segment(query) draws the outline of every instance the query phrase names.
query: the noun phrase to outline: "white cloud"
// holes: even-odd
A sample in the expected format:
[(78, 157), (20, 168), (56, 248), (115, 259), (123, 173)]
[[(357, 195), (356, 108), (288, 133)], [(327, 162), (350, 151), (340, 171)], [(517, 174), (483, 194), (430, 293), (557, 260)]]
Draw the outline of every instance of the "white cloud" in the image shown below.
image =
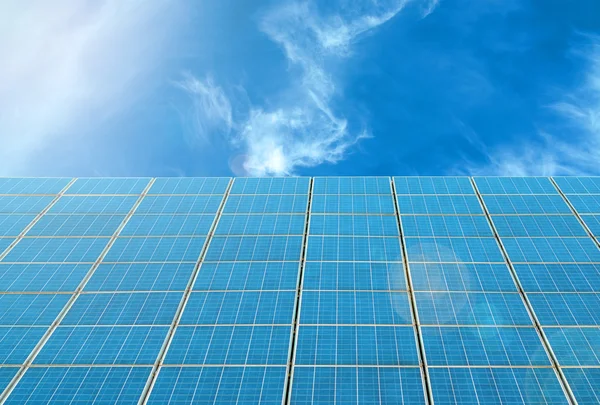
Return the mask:
[(183, 79), (175, 84), (187, 92), (192, 100), (193, 138), (188, 141), (193, 144), (197, 143), (204, 144), (209, 143), (211, 135), (218, 133), (230, 134), (229, 133), (233, 125), (232, 110), (231, 103), (222, 88), (214, 84), (212, 77), (208, 76), (203, 80), (198, 79), (189, 74), (185, 74)]
[(50, 144), (64, 143), (67, 148), (72, 139), (85, 132), (89, 133), (106, 118), (127, 108), (151, 82), (159, 67), (157, 62), (172, 26), (171, 17), (178, 8), (175, 3), (164, 0), (145, 2), (138, 0), (106, 0), (90, 1), (68, 0), (33, 0), (25, 2), (17, 0), (3, 0), (0, 4), (0, 101), (0, 174), (40, 174), (41, 167), (36, 163)]
[(476, 175), (515, 175), (519, 176), (534, 175), (596, 175), (600, 173), (600, 37), (589, 37), (591, 44), (585, 49), (577, 52), (578, 56), (583, 56), (588, 64), (587, 72), (580, 86), (571, 93), (565, 95), (563, 100), (550, 106), (565, 122), (566, 131), (560, 134), (541, 132), (538, 140), (522, 142), (516, 145), (509, 145), (490, 150), (477, 142), (475, 136), (467, 136), (471, 141), (484, 155), (487, 161), (485, 165), (474, 164), (467, 162), (466, 166), (456, 170)]

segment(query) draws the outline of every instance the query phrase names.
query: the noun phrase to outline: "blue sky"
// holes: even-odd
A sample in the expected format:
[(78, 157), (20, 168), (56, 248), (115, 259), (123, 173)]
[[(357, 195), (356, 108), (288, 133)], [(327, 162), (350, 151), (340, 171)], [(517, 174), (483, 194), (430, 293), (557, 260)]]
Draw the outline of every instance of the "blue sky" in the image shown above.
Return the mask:
[(6, 0), (0, 7), (0, 175), (65, 176), (396, 175), (521, 175), (600, 174), (600, 3), (596, 0), (224, 0), (214, 1), (152, 0), (57, 0), (53, 2)]

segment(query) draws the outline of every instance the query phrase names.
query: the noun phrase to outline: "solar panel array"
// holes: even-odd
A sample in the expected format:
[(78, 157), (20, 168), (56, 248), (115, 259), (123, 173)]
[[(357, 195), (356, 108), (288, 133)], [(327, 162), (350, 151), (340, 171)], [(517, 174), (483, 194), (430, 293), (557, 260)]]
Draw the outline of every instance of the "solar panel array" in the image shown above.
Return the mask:
[(302, 178), (0, 178), (0, 404), (66, 403), (118, 404), (378, 404), (600, 404), (600, 177), (523, 178), (479, 177), (308, 177)]

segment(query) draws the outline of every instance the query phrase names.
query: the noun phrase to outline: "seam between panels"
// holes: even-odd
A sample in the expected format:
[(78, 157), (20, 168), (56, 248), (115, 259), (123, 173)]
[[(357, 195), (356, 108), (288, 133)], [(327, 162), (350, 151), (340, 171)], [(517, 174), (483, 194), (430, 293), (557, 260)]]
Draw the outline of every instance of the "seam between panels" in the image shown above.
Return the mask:
[(471, 182), (477, 196), (501, 251), (514, 282), (530, 316), (533, 321), (533, 325), (541, 339), (543, 345), (551, 362), (553, 368), (558, 377), (564, 392), (569, 402), (573, 404), (577, 404), (576, 400), (566, 378), (561, 369), (550, 344), (527, 296), (522, 286), (511, 261), (489, 213), (482, 196), (473, 177), (470, 177)]
[(0, 252), (0, 261), (4, 259), (8, 255), (15, 245), (25, 237), (26, 233), (30, 231), (33, 226), (52, 208), (71, 186), (78, 178), (72, 178), (70, 182), (57, 194), (55, 196), (53, 200), (39, 213), (32, 220), (15, 239), (3, 252)]
[(581, 216), (572, 204), (568, 198), (563, 192), (555, 181), (553, 177), (549, 177), (549, 179), (557, 190), (560, 195), (569, 207), (571, 211), (575, 216), (580, 224), (582, 225), (586, 232), (592, 239), (595, 243), (600, 250), (600, 240), (596, 238), (594, 234), (583, 220)]
[[(82, 292), (85, 286), (97, 268), (113, 245), (120, 233), (141, 203), (153, 184), (155, 179), (153, 177), (139, 196), (137, 200), (114, 233), (100, 254), (86, 274), (65, 305), (40, 340), (36, 345), (11, 381), (6, 388), (0, 400), (0, 405), (5, 403), (10, 394), (27, 370), (31, 366), (37, 355), (42, 349), (66, 315)], [(66, 187), (70, 187), (71, 183)]]
[(150, 374), (138, 401), (138, 404), (146, 404), (149, 398), (157, 379), (159, 372), (171, 343), (172, 343), (174, 336), (190, 296), (200, 268), (213, 237), (227, 200), (234, 181), (234, 178), (229, 178), (229, 182), (217, 211), (201, 252), (195, 265), (187, 285), (164, 342), (153, 366)]
[(395, 184), (393, 177), (390, 177), (390, 183), (392, 190), (392, 195), (399, 233), (399, 238), (401, 246), (403, 259), (403, 266), (405, 273), (405, 277), (407, 285), (409, 299), (414, 325), (414, 330), (420, 363), (420, 367), (423, 378), (423, 382), (424, 394), (426, 403), (432, 404), (434, 403), (428, 370), (426, 362), (425, 350), (421, 334), (420, 325), (412, 281), (409, 266), (407, 251), (402, 226)]
[(310, 218), (312, 202), (312, 198), (314, 187), (314, 177), (311, 177), (309, 183), (308, 198), (305, 227), (303, 237), (303, 241), (299, 267), (299, 271), (296, 292), (296, 300), (294, 310), (294, 316), (292, 326), (290, 347), (286, 378), (283, 395), (282, 404), (291, 404), (291, 400), (293, 376), (294, 367), (296, 356), (296, 350), (298, 343), (300, 313), (302, 298), (302, 294), (304, 278), (304, 272), (306, 261), (306, 256), (310, 226)]

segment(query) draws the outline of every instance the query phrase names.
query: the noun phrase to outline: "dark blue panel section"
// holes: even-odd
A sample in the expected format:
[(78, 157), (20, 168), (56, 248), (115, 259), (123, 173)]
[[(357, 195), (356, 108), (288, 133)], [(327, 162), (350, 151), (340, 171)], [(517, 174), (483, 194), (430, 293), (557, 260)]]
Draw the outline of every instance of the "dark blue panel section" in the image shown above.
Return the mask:
[(294, 367), (291, 404), (365, 404), (414, 405), (425, 404), (425, 397), (420, 370), (416, 368), (409, 368), (387, 367), (383, 368), (367, 367)]
[(196, 263), (136, 263), (122, 264), (118, 263), (116, 264), (102, 264), (94, 271), (93, 275), (87, 283), (85, 287), (85, 291), (181, 291), (185, 290)]
[(306, 213), (308, 202), (308, 195), (230, 195), (227, 199), (224, 207), (223, 212), (227, 214), (236, 214), (254, 213), (258, 214), (267, 213)]
[(600, 328), (545, 328), (545, 333), (555, 355), (558, 361), (560, 366), (596, 366), (600, 365)]
[(191, 294), (186, 306), (180, 324), (291, 324), (293, 320), (293, 314), (296, 296), (295, 291), (281, 292), (267, 291), (263, 292), (195, 292)]
[(0, 236), (18, 236), (32, 221), (35, 217), (35, 215), (24, 215), (14, 214), (12, 215), (0, 214)]
[(515, 264), (514, 268), (523, 289), (527, 292), (600, 292), (600, 264)]
[(122, 236), (188, 236), (207, 235), (214, 221), (215, 215), (163, 215), (150, 214), (146, 215), (134, 215), (130, 218), (120, 234)]
[(395, 216), (387, 215), (312, 215), (310, 219), (310, 235), (339, 235), (362, 236), (398, 236), (399, 233), (397, 220)]
[(67, 190), (64, 194), (141, 194), (150, 181), (150, 178), (78, 178)]
[(569, 207), (560, 195), (484, 195), (483, 199), (489, 213), (493, 215), (496, 214), (570, 214), (572, 213)]
[(418, 195), (398, 195), (399, 214), (427, 214), (431, 215), (440, 214), (469, 214), (471, 215), (484, 214), (481, 204), (476, 196), (466, 195), (426, 195), (422, 196)]
[(295, 360), (298, 365), (419, 365), (414, 329), (410, 327), (376, 326), (300, 326)]
[(396, 237), (363, 237), (343, 236), (339, 237), (329, 236), (309, 236), (306, 260), (311, 261), (402, 261), (402, 255), (400, 245), (400, 239)]
[(177, 178), (157, 178), (148, 192), (150, 194), (224, 194), (226, 190), (230, 180), (229, 178), (218, 178), (186, 177), (188, 178), (179, 177)]
[(563, 370), (570, 387), (573, 392), (575, 397), (579, 404), (595, 404), (600, 403), (600, 368), (569, 368)]
[(391, 194), (391, 183), (389, 177), (315, 177), (313, 181), (313, 194)]
[(428, 365), (459, 366), (542, 366), (551, 364), (539, 336), (534, 328), (498, 327), (421, 327), (421, 334), (425, 350)]
[(393, 292), (336, 292), (324, 291), (320, 292), (304, 291), (301, 300), (300, 323), (306, 324), (412, 324), (412, 315), (407, 293)]
[(571, 203), (579, 214), (596, 214), (600, 213), (600, 195), (569, 195), (568, 198)]
[(19, 369), (18, 367), (0, 367), (0, 392), (1, 394), (8, 385), (14, 376), (15, 376)]
[(547, 262), (561, 262), (565, 263), (584, 262), (600, 262), (600, 250), (591, 238), (503, 238), (503, 243), (506, 249), (508, 255), (512, 262), (530, 262), (534, 263)]
[(395, 190), (397, 194), (476, 194), (468, 177), (394, 177)]
[(2, 294), (0, 297), (0, 325), (51, 325), (64, 306), (71, 297), (71, 294)]
[(509, 268), (504, 264), (462, 264), (410, 263), (410, 269), (414, 290), (419, 291), (499, 291), (506, 292), (517, 291), (516, 286), (510, 272)]
[(395, 210), (392, 195), (313, 195), (311, 203), (311, 212), (317, 214), (321, 213), (358, 214), (394, 214)]
[(168, 333), (169, 327), (150, 327), (140, 326), (132, 327), (122, 326), (118, 327), (112, 326), (110, 327), (58, 327), (43, 347), (33, 363), (38, 364), (98, 364), (102, 365), (121, 364), (142, 364), (153, 365)]
[(303, 290), (407, 290), (404, 267), (401, 263), (366, 263), (344, 262), (306, 262), (304, 267), (303, 282)]
[(0, 178), (0, 194), (57, 194), (64, 189), (71, 180), (70, 178)]
[(188, 404), (192, 401), (217, 405), (246, 404), (279, 405), (283, 402), (284, 388), (286, 377), (286, 367), (253, 367), (162, 367), (159, 373), (148, 402), (152, 405), (158, 404), (181, 405)]
[(582, 215), (581, 217), (584, 222), (593, 235), (597, 237), (600, 237), (600, 215)]
[(500, 237), (524, 237), (529, 236), (533, 237), (546, 236), (552, 237), (563, 236), (585, 236), (589, 235), (574, 215), (522, 215), (516, 216), (493, 216), (492, 219)]
[(292, 234), (299, 235), (303, 235), (305, 228), (305, 215), (288, 215), (264, 214), (266, 215), (252, 214), (247, 215), (240, 214), (236, 215), (221, 215), (215, 234), (220, 235), (288, 235)]
[(111, 294), (106, 293), (102, 294), (81, 294), (71, 308), (60, 325), (170, 325), (182, 298), (183, 293), (119, 293)]
[(98, 258), (111, 238), (24, 238), (19, 241), (3, 260), (3, 262), (69, 262), (73, 263), (82, 262), (95, 262)]
[(406, 238), (405, 241), (409, 261), (422, 262), (494, 262), (498, 263), (504, 262), (504, 258), (496, 241), (494, 238), (443, 238)]
[(308, 194), (310, 182), (310, 178), (306, 177), (289, 177), (283, 178), (235, 178), (231, 189), (230, 194)]
[(41, 212), (53, 201), (54, 197), (50, 196), (31, 196), (27, 197), (23, 196), (0, 196), (0, 213), (9, 214), (37, 214)]
[(5, 403), (13, 405), (20, 404), (120, 404), (132, 405), (137, 404), (150, 373), (151, 367), (56, 367), (49, 368), (29, 368)]
[(585, 294), (566, 293), (564, 294), (528, 294), (528, 298), (538, 319), (542, 325), (559, 325), (563, 326), (572, 325), (600, 325), (600, 295), (591, 293)]
[(569, 404), (555, 371), (550, 368), (430, 368), (429, 372), (433, 397), (436, 404), (465, 404), (469, 405), (492, 404), (545, 404), (549, 405), (560, 404)]
[(600, 194), (600, 177), (554, 177), (555, 182), (556, 182), (563, 193), (568, 194)]
[(472, 237), (490, 237), (494, 236), (491, 228), (485, 216), (437, 216), (412, 215), (403, 215), (401, 218), (404, 236), (418, 236), (422, 237), (433, 236)]
[(228, 262), (223, 263), (203, 263), (198, 273), (194, 286), (194, 290), (294, 290), (297, 288), (299, 268), (299, 263), (291, 262), (242, 262), (238, 263)]
[(213, 214), (217, 212), (223, 199), (222, 195), (202, 196), (175, 196), (146, 196), (142, 201), (136, 211), (136, 214)]
[(552, 183), (549, 178), (545, 177), (474, 177), (478, 189), (481, 194), (558, 194), (557, 190)]
[(6, 250), (16, 238), (1, 238), (0, 241), (0, 254)]
[(112, 236), (124, 219), (125, 215), (52, 215), (48, 214), (41, 217), (31, 229), (27, 232), (27, 236)]
[(159, 262), (174, 261), (197, 261), (199, 257), (206, 238), (204, 237), (169, 237), (129, 238), (121, 237), (116, 239), (113, 245), (104, 258), (104, 262), (144, 262), (155, 261)]
[(415, 297), (421, 325), (534, 325), (519, 293), (506, 294), (502, 293), (463, 293), (455, 292), (451, 293), (437, 292), (416, 292)]
[(138, 196), (62, 196), (52, 207), (48, 212), (52, 214), (128, 214), (138, 199)]
[(38, 292), (46, 291), (53, 292), (74, 291), (78, 286), (93, 265), (89, 264), (0, 264), (0, 291), (7, 292)]
[(261, 365), (284, 365), (288, 363), (291, 338), (291, 326), (207, 326), (193, 327), (179, 326), (176, 331), (165, 360), (164, 364), (231, 365), (242, 365), (246, 364)]
[[(23, 364), (31, 352), (46, 332), (47, 328), (43, 327), (0, 327), (0, 364)], [(1, 386), (0, 391), (1, 394)]]
[(222, 237), (214, 236), (211, 241), (204, 260), (207, 261), (298, 261), (300, 258), (303, 236), (252, 236), (242, 237), (238, 236)]

